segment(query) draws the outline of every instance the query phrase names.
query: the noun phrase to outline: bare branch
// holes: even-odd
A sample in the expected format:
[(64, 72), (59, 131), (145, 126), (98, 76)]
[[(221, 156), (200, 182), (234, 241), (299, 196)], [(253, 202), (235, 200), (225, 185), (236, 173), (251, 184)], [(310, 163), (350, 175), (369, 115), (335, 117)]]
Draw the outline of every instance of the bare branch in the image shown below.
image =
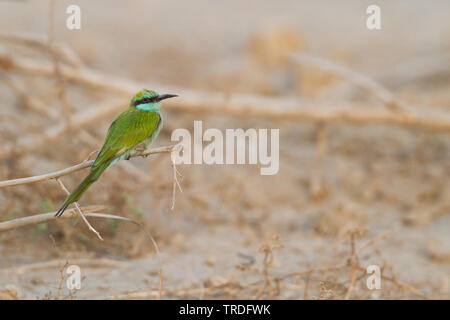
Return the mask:
[[(8, 221), (0, 222), (0, 232), (6, 231), (30, 225), (42, 223), (52, 220), (57, 219), (55, 216), (56, 212), (49, 212), (51, 213), (46, 213), (25, 217), (15, 219)], [(97, 205), (95, 206), (91, 206), (80, 208), (86, 216), (90, 216), (92, 212), (103, 210), (107, 207), (103, 206)], [(78, 216), (78, 212), (74, 209), (67, 209), (60, 218), (72, 218)]]
[(385, 104), (389, 108), (396, 111), (405, 107), (405, 105), (396, 98), (395, 95), (374, 80), (362, 74), (351, 69), (337, 64), (328, 60), (299, 52), (291, 54), (292, 59), (297, 63), (315, 66), (329, 72), (337, 74), (343, 77), (348, 81), (358, 86), (370, 91), (381, 99)]
[(384, 83), (388, 83), (391, 87), (394, 86), (404, 85), (406, 83), (422, 83), (426, 82), (430, 79), (447, 79), (450, 72), (450, 52), (437, 52), (435, 53), (428, 53), (406, 59), (402, 59), (399, 63), (388, 68), (380, 71), (375, 74), (375, 77)]
[[(64, 176), (91, 166), (94, 162), (94, 160), (86, 160), (73, 166), (60, 170), (40, 175), (10, 180), (0, 181), (0, 188), (10, 186), (25, 184), (54, 179)], [(170, 153), (176, 150), (182, 146), (179, 144), (169, 146), (154, 148), (130, 156), (132, 157), (147, 156), (152, 154), (165, 153)]]
[(10, 180), (0, 181), (0, 188), (10, 186), (25, 184), (43, 181), (60, 177), (83, 169), (89, 167), (93, 164), (94, 160), (88, 160), (90, 161), (85, 161), (79, 164), (57, 171), (35, 176)]
[(54, 41), (52, 46), (48, 46), (49, 38), (41, 35), (35, 34), (22, 34), (0, 33), (0, 41), (6, 42), (39, 49), (47, 53), (51, 53), (53, 50), (53, 54), (57, 54), (63, 61), (74, 67), (79, 67), (83, 66), (83, 62), (73, 49), (69, 46), (63, 43), (55, 43)]
[[(166, 86), (154, 83), (151, 85), (167, 92), (182, 93), (182, 98), (167, 102), (168, 107), (194, 112), (202, 111), (213, 112), (222, 112), (250, 116), (257, 116), (295, 120), (321, 122), (345, 122), (353, 124), (378, 124), (383, 123), (404, 126), (413, 126), (426, 128), (434, 130), (450, 131), (450, 115), (446, 112), (408, 106), (408, 113), (396, 112), (389, 110), (352, 105), (347, 102), (315, 101), (297, 98), (275, 98), (256, 95), (239, 94), (227, 95), (217, 92), (209, 92)], [(128, 97), (148, 85), (132, 81), (84, 68), (76, 69), (61, 65), (61, 71), (68, 81), (75, 81), (92, 88), (107, 90)], [(14, 57), (0, 53), (0, 64), (3, 68), (31, 74), (54, 76), (54, 71), (52, 65), (43, 61), (36, 61), (32, 59)], [(123, 106), (107, 106), (102, 112), (106, 114), (120, 110)], [(97, 120), (86, 119), (77, 123), (75, 114), (72, 125), (82, 126)], [(1, 158), (5, 152), (0, 152)]]

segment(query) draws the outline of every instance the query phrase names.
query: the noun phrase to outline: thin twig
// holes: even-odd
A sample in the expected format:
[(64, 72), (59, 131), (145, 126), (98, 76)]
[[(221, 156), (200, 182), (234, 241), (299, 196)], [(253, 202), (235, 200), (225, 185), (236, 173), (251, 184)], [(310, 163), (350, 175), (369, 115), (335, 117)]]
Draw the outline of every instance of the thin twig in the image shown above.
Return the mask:
[[(55, 214), (57, 212), (50, 212), (24, 217), (18, 218), (8, 221), (0, 222), (0, 232), (12, 230), (18, 228), (41, 223), (56, 219)], [(98, 206), (92, 206), (84, 207), (80, 208), (85, 216), (92, 216), (91, 212), (99, 211), (105, 209), (105, 206)], [(57, 219), (66, 218), (72, 218), (78, 216), (78, 212), (74, 209), (69, 208)]]
[[(103, 241), (103, 239), (98, 231), (94, 228), (92, 226), (89, 222), (84, 215), (77, 202), (74, 202), (74, 206), (75, 206), (77, 211), (85, 223), (92, 232), (95, 233), (100, 240)], [(69, 197), (70, 193), (63, 183), (59, 178), (54, 179), (57, 181), (60, 186)]]
[(176, 168), (175, 160), (174, 162), (172, 159), (173, 173), (173, 186), (172, 203), (171, 210), (173, 210), (175, 205), (176, 189), (178, 185), (178, 187), (181, 193), (182, 191), (182, 189), (180, 184), (178, 180), (178, 176), (176, 175), (181, 175)]

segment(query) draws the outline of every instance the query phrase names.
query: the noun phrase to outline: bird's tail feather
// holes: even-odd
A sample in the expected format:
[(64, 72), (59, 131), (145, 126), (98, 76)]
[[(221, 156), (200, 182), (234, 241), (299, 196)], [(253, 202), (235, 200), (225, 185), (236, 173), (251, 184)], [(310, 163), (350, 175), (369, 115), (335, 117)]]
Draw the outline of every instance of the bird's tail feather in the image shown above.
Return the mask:
[(55, 217), (59, 217), (62, 215), (69, 205), (79, 200), (84, 193), (100, 176), (109, 166), (109, 162), (101, 165), (94, 170), (89, 173), (88, 175), (66, 199), (62, 206), (55, 215)]

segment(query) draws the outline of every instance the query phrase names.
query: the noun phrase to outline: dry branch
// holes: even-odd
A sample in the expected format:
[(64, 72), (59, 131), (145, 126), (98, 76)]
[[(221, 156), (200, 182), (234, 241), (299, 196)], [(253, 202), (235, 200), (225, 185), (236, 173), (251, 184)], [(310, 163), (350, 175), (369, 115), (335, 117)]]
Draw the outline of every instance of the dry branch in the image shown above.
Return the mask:
[[(51, 212), (49, 213), (45, 213), (26, 217), (18, 218), (8, 221), (0, 222), (0, 232), (6, 231), (26, 226), (46, 222), (50, 220), (57, 219), (55, 216), (55, 212)], [(101, 206), (97, 205), (98, 206), (90, 206), (81, 208), (83, 213), (88, 216), (93, 212), (98, 211), (105, 209), (105, 206)], [(66, 210), (61, 217), (64, 218), (69, 218), (78, 217), (79, 215), (75, 208)]]
[[(30, 183), (52, 179), (55, 179), (66, 194), (69, 195), (70, 193), (60, 179), (60, 177), (91, 166), (94, 162), (94, 160), (89, 160), (91, 153), (87, 160), (74, 166), (61, 170), (41, 175), (18, 179), (4, 181), (0, 181), (0, 188), (3, 187)], [(130, 157), (142, 156), (145, 157), (151, 154), (160, 153), (170, 153), (180, 151), (182, 147), (181, 143), (180, 144), (157, 148), (131, 154)], [(73, 203), (80, 217), (81, 216), (83, 220), (90, 230), (95, 233), (100, 240), (103, 240), (99, 232), (89, 223), (77, 202)], [(174, 161), (173, 163), (174, 177), (174, 183), (172, 209), (174, 208), (176, 185), (177, 185), (181, 188), (178, 182), (177, 176), (177, 172)], [(10, 225), (14, 226), (14, 221), (9, 221)], [(123, 219), (132, 221), (132, 220), (125, 218)], [(2, 230), (0, 227), (0, 233)]]
[(450, 52), (445, 52), (443, 53), (429, 53), (403, 60), (397, 64), (376, 73), (374, 77), (391, 86), (404, 86), (405, 84), (416, 83), (429, 83), (429, 80), (434, 79), (441, 79), (444, 81), (450, 76)]
[[(92, 166), (95, 160), (86, 160), (78, 164), (64, 169), (40, 175), (10, 180), (0, 181), (0, 188), (10, 186), (32, 183), (51, 179), (55, 179), (72, 173), (83, 169)], [(133, 157), (144, 157), (152, 154), (165, 153), (170, 153), (175, 151), (179, 151), (182, 146), (181, 144), (176, 144), (168, 146), (155, 148), (140, 152), (130, 156)]]
[(341, 76), (348, 81), (360, 87), (370, 91), (384, 102), (386, 106), (394, 110), (404, 109), (405, 105), (395, 97), (395, 95), (374, 80), (358, 72), (324, 59), (303, 53), (298, 52), (291, 55), (291, 56), (294, 61), (300, 64), (311, 65)]
[(49, 41), (49, 38), (36, 34), (22, 34), (0, 33), (0, 41), (29, 47), (38, 49), (48, 54), (56, 54), (65, 62), (74, 67), (81, 67), (83, 64), (79, 57), (71, 47), (63, 43), (53, 43), (52, 47), (48, 45)]
[[(241, 115), (266, 117), (305, 121), (324, 122), (345, 122), (353, 124), (393, 124), (403, 126), (413, 126), (444, 131), (450, 131), (450, 115), (442, 111), (414, 107), (408, 108), (408, 113), (394, 112), (390, 110), (351, 105), (347, 102), (336, 102), (318, 101), (296, 98), (273, 98), (256, 95), (238, 94), (228, 95), (216, 92), (210, 92), (165, 86), (157, 83), (145, 84), (121, 78), (84, 68), (73, 68), (61, 65), (61, 72), (68, 81), (74, 81), (92, 88), (108, 90), (128, 98), (133, 94), (144, 87), (153, 87), (162, 92), (178, 93), (182, 98), (168, 102), (166, 106), (186, 111), (222, 112)], [(0, 54), (0, 66), (7, 70), (44, 76), (54, 76), (54, 69), (52, 64), (27, 58), (19, 58), (4, 54)], [(105, 106), (103, 112), (107, 114), (119, 110), (118, 106)], [(80, 126), (88, 124), (95, 120), (86, 119)], [(71, 121), (75, 122), (76, 114)], [(94, 108), (89, 108), (95, 114)], [(0, 158), (5, 153), (0, 152)], [(126, 103), (122, 103), (122, 109)]]

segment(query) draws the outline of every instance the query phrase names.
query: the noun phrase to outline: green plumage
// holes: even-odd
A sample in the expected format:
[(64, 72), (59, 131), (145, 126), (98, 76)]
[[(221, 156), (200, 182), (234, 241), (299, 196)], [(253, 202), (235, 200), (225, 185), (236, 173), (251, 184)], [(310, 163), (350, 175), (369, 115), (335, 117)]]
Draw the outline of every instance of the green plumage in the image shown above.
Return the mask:
[(127, 159), (135, 153), (148, 149), (154, 140), (158, 135), (162, 127), (162, 120), (159, 109), (161, 105), (160, 101), (167, 98), (173, 97), (175, 95), (160, 95), (154, 91), (144, 89), (135, 95), (131, 100), (129, 108), (118, 116), (112, 123), (109, 128), (103, 145), (90, 169), (90, 173), (67, 198), (56, 214), (57, 217), (61, 215), (69, 205), (79, 200), (83, 194), (100, 176), (106, 169), (120, 161)]

